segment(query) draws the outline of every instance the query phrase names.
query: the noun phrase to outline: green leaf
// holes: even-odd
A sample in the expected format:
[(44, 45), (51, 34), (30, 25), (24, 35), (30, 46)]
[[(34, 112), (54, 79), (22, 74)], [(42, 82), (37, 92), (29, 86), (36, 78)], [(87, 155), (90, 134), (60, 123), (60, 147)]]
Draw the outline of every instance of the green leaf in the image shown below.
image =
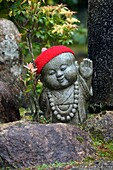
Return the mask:
[(31, 91), (32, 91), (32, 85), (28, 85), (26, 91), (25, 92), (27, 93)]

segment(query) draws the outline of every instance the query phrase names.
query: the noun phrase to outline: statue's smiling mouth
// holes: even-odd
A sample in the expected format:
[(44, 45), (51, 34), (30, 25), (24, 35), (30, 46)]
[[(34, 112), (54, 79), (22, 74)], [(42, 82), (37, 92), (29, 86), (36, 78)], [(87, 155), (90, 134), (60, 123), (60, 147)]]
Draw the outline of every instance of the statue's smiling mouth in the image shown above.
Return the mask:
[(61, 78), (57, 78), (57, 81), (60, 83), (64, 82), (64, 77), (59, 77)]

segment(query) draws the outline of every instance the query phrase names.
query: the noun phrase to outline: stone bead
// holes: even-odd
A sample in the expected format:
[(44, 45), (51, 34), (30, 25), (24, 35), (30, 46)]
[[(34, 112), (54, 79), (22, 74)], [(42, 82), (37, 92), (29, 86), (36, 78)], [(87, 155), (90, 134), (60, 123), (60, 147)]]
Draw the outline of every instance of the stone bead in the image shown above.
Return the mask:
[(74, 107), (72, 110), (72, 113), (75, 113), (76, 111), (76, 109)]
[(55, 106), (53, 106), (50, 108), (54, 111), (55, 110)]
[(78, 100), (74, 99), (76, 100), (74, 100), (75, 104), (78, 104)]
[(75, 88), (77, 91), (79, 88), (79, 86), (76, 85)]
[(52, 98), (49, 99), (50, 102), (54, 102), (54, 99)]
[(61, 117), (61, 120), (64, 121), (65, 121), (65, 117)]
[(49, 93), (48, 96), (49, 99), (53, 96)]
[(76, 80), (75, 85), (78, 85), (78, 81), (77, 82)]
[(52, 102), (51, 101), (50, 106), (54, 106), (54, 103)]
[(78, 99), (79, 97), (78, 93), (77, 95), (76, 93), (74, 96), (75, 99)]
[(70, 116), (73, 117), (74, 117), (74, 113), (70, 113)]
[(53, 112), (55, 116), (56, 115), (59, 113), (56, 111)]
[(74, 108), (78, 108), (78, 105), (76, 104), (73, 105)]
[(59, 113), (57, 116), (57, 119), (61, 119), (61, 115)]
[(69, 119), (70, 121), (71, 117), (69, 115), (66, 117), (68, 121)]
[(79, 90), (74, 90), (75, 94), (79, 94)]

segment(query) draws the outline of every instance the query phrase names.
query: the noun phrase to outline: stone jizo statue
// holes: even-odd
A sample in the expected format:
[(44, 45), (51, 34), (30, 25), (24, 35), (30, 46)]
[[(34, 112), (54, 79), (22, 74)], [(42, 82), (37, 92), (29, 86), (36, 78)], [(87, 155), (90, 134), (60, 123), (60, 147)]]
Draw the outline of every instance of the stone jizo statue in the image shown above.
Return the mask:
[(59, 45), (60, 46), (54, 46), (44, 51), (36, 58), (35, 63), (37, 67), (37, 71), (41, 76), (41, 80), (43, 84), (43, 90), (40, 96), (39, 103), (40, 108), (44, 113), (46, 118), (50, 118), (52, 122), (60, 122), (76, 124), (81, 123), (87, 118), (87, 106), (89, 97), (92, 95), (92, 91), (91, 82), (93, 70), (92, 65), (92, 61), (86, 58), (78, 65), (77, 61), (75, 59), (74, 52), (69, 48), (68, 47)]

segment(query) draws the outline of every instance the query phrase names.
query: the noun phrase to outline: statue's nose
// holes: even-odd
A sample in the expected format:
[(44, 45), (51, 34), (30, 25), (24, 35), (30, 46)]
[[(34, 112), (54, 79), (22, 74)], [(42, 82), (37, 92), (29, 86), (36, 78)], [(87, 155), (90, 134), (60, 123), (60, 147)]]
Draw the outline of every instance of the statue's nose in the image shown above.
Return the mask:
[(58, 78), (62, 76), (63, 76), (63, 72), (60, 70), (58, 70), (56, 74), (57, 79)]

